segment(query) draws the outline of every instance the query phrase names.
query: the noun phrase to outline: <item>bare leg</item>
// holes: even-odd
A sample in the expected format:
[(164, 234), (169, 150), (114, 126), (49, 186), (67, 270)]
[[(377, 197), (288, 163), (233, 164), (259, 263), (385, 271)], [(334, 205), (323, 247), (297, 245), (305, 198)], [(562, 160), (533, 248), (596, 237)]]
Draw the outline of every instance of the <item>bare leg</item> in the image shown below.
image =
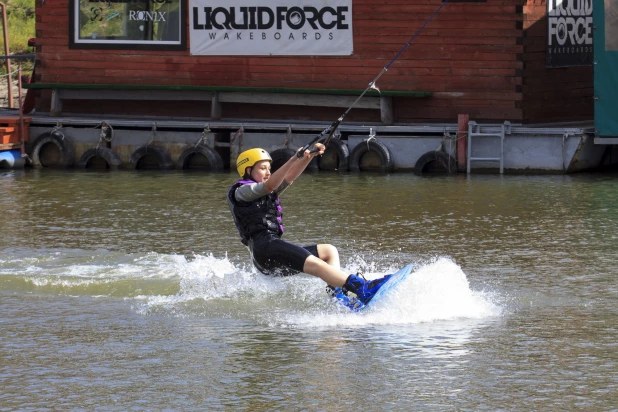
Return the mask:
[[(332, 266), (320, 258), (313, 256), (309, 256), (305, 261), (303, 268), (303, 272), (312, 275), (319, 277), (329, 285), (337, 287), (340, 287), (344, 285), (349, 275), (344, 272), (338, 267)], [(338, 254), (337, 256), (337, 262), (338, 260)]]
[(317, 247), (319, 258), (335, 268), (340, 268), (340, 261), (338, 252), (337, 248), (332, 245), (328, 244), (318, 244)]

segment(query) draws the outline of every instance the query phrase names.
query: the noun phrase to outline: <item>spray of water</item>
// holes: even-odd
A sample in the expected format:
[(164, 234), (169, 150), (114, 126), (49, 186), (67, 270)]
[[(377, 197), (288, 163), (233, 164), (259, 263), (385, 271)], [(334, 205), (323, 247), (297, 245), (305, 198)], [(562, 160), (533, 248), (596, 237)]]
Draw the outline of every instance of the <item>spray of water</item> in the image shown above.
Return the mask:
[[(502, 309), (491, 292), (476, 291), (472, 289), (465, 274), (459, 266), (449, 258), (441, 257), (417, 264), (414, 273), (383, 299), (361, 313), (354, 313), (336, 304), (324, 291), (324, 283), (319, 279), (306, 275), (283, 278), (271, 278), (257, 273), (250, 264), (234, 263), (227, 257), (208, 255), (185, 256), (151, 253), (131, 255), (101, 251), (61, 251), (38, 253), (38, 258), (16, 256), (0, 261), (0, 283), (7, 287), (42, 293), (120, 298), (130, 301), (133, 309), (144, 316), (154, 313), (178, 316), (221, 316), (238, 317), (276, 327), (325, 328), (361, 325), (409, 325), (467, 319), (480, 319), (502, 315)], [(364, 271), (367, 278), (376, 278), (398, 270), (396, 266), (382, 267), (360, 255), (355, 255), (343, 268), (350, 273)]]
[[(325, 293), (323, 282), (316, 278), (304, 275), (287, 278), (269, 278), (257, 273), (251, 266), (236, 267), (227, 258), (219, 259), (212, 256), (198, 256), (193, 261), (187, 262), (178, 294), (171, 296), (142, 296), (144, 303), (140, 310), (143, 314), (154, 309), (183, 307), (186, 313), (198, 314), (200, 310), (217, 308), (216, 312), (220, 314), (220, 306), (224, 301), (236, 312), (248, 314), (255, 320), (272, 326), (313, 328), (361, 325), (402, 325), (461, 319), (477, 319), (499, 316), (503, 310), (494, 301), (491, 293), (472, 290), (465, 274), (459, 266), (449, 258), (437, 258), (425, 263), (419, 263), (415, 272), (397, 287), (390, 294), (367, 310), (359, 313), (353, 313), (337, 304)], [(361, 268), (375, 268), (374, 264), (365, 262), (362, 256), (355, 256), (344, 269), (352, 273)], [(366, 274), (366, 278), (377, 278), (396, 269), (390, 267), (385, 270)]]

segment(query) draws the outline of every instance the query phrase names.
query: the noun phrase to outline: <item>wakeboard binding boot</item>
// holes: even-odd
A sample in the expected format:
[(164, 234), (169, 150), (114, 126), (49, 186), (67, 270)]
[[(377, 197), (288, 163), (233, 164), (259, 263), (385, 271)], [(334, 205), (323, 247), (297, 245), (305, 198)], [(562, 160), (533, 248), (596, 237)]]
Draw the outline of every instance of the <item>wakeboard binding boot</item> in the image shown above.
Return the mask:
[(379, 289), (390, 276), (390, 274), (382, 278), (373, 280), (366, 280), (364, 277), (356, 275), (350, 275), (342, 288), (345, 291), (354, 293), (358, 299), (365, 305), (369, 303)]
[(350, 275), (347, 279), (344, 285), (340, 289), (339, 287), (327, 286), (327, 293), (341, 302), (343, 305), (348, 307), (353, 310), (360, 310), (369, 302), (384, 283), (391, 275), (388, 275), (382, 278), (374, 280), (367, 280), (361, 275)]

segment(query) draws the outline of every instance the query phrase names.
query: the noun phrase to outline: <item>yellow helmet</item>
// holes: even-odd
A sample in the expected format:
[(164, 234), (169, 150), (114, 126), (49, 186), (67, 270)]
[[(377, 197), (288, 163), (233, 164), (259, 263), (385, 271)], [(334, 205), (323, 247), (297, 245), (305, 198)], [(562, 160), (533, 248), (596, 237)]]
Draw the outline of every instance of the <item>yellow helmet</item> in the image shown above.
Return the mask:
[(237, 170), (240, 176), (240, 177), (244, 177), (246, 168), (248, 167), (252, 167), (258, 162), (262, 160), (267, 160), (272, 163), (272, 158), (266, 150), (259, 148), (253, 148), (255, 149), (250, 149), (243, 152), (238, 156), (236, 164)]

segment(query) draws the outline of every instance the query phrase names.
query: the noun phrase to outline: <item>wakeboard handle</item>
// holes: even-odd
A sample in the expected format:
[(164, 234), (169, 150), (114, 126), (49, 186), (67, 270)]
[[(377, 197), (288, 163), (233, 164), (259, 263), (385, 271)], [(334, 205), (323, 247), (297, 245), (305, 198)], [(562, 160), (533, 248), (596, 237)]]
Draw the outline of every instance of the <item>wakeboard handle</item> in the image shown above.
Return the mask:
[(334, 133), (340, 124), (343, 120), (345, 113), (325, 129), (319, 134), (309, 143), (304, 146), (298, 151), (296, 155), (299, 159), (303, 157), (305, 150), (309, 150), (311, 154), (319, 151), (319, 149), (315, 148), (310, 149), (311, 146), (319, 141), (323, 137), (327, 135), (324, 145), (327, 146)]

